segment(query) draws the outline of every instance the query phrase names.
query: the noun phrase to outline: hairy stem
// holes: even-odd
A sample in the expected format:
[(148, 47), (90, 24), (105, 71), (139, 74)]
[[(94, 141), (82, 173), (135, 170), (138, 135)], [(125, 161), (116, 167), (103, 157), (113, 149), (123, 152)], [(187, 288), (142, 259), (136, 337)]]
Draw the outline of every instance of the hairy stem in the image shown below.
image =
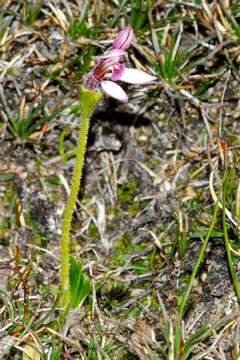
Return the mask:
[(63, 299), (63, 306), (65, 307), (69, 306), (71, 297), (70, 298), (69, 277), (69, 235), (74, 207), (78, 194), (81, 180), (88, 133), (89, 124), (91, 115), (102, 95), (82, 88), (80, 90), (80, 102), (82, 113), (81, 123), (78, 144), (77, 148), (75, 165), (72, 180), (72, 184), (64, 215), (62, 226), (61, 247), (61, 287)]

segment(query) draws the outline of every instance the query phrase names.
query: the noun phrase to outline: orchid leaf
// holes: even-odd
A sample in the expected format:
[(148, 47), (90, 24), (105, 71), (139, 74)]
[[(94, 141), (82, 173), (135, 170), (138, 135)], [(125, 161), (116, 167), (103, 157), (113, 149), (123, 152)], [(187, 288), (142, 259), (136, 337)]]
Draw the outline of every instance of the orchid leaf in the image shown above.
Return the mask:
[(92, 286), (91, 283), (90, 279), (82, 272), (82, 263), (78, 263), (73, 257), (70, 257), (70, 291), (72, 306), (74, 308), (76, 308), (85, 301), (86, 297), (90, 295)]

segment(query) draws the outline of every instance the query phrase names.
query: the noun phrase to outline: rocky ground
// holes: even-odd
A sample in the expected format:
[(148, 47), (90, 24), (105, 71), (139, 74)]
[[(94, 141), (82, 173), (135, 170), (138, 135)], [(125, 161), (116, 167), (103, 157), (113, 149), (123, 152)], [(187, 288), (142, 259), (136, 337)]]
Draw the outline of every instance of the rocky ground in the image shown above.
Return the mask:
[[(9, 1), (2, 5), (0, 48), (0, 110), (1, 118), (0, 139), (1, 143), (0, 164), (0, 286), (1, 298), (0, 319), (1, 323), (0, 358), (21, 359), (28, 343), (40, 349), (43, 359), (238, 359), (238, 300), (229, 269), (221, 206), (224, 201), (221, 197), (216, 220), (180, 321), (178, 310), (212, 220), (217, 196), (220, 191), (224, 172), (228, 177), (226, 197), (227, 233), (232, 249), (233, 268), (237, 277), (239, 270), (239, 186), (239, 110), (238, 39), (222, 31), (222, 42), (212, 23), (207, 26), (206, 11), (194, 3), (179, 6), (157, 2), (151, 10), (153, 18), (161, 27), (164, 10), (187, 16), (202, 14), (198, 24), (169, 20), (181, 33), (181, 53), (195, 41), (196, 46), (189, 57), (193, 64), (185, 72), (173, 74), (170, 80), (161, 76), (156, 64), (156, 38), (158, 24), (151, 28), (146, 25), (135, 31), (135, 40), (125, 60), (129, 67), (138, 66), (157, 75), (158, 79), (154, 84), (143, 86), (124, 86), (130, 101), (125, 105), (104, 96), (92, 117), (82, 184), (71, 228), (71, 251), (75, 258), (83, 262), (83, 271), (92, 283), (92, 293), (78, 312), (70, 311), (64, 324), (56, 299), (59, 284), (61, 224), (70, 186), (81, 115), (78, 92), (83, 76), (97, 61), (97, 57), (109, 47), (123, 23), (117, 23), (112, 27), (103, 22), (94, 28), (92, 23), (98, 13), (93, 2), (84, 21), (91, 32), (78, 35), (67, 14), (77, 19), (79, 4), (73, 1), (42, 2), (36, 18), (28, 11), (27, 2)], [(101, 2), (109, 19), (113, 17), (113, 5)], [(166, 46), (170, 44), (173, 34), (165, 30)], [(181, 346), (177, 352), (173, 350), (178, 337)], [(129, 17), (133, 8), (132, 2), (126, 10)], [(37, 3), (29, 2), (34, 10)]]

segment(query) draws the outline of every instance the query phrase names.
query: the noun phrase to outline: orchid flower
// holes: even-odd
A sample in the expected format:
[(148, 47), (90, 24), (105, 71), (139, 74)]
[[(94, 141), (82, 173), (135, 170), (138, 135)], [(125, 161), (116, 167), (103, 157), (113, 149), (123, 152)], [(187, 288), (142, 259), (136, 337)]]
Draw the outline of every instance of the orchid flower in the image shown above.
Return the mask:
[(140, 70), (127, 68), (122, 64), (120, 62), (123, 58), (125, 54), (125, 50), (129, 47), (133, 39), (133, 30), (129, 25), (119, 33), (114, 42), (111, 50), (100, 57), (97, 64), (90, 73), (88, 73), (84, 79), (84, 87), (89, 90), (96, 90), (100, 86), (110, 96), (120, 101), (127, 102), (128, 98), (124, 90), (117, 84), (115, 82), (119, 80), (132, 84), (146, 84), (156, 80), (156, 77)]

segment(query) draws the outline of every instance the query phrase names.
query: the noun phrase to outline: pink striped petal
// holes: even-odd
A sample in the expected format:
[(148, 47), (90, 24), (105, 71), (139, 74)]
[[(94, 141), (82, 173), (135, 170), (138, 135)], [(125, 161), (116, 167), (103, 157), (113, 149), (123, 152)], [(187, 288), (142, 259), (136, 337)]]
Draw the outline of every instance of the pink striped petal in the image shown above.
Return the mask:
[(147, 73), (137, 69), (133, 69), (125, 68), (123, 73), (121, 76), (120, 80), (131, 84), (144, 84), (152, 82), (158, 79), (157, 78), (157, 77), (150, 75)]
[(123, 57), (125, 53), (123, 50), (119, 49), (115, 49), (111, 50), (99, 58), (98, 63), (98, 65), (103, 66), (105, 67), (103, 68), (109, 67), (119, 62)]
[(127, 102), (128, 100), (127, 94), (125, 92), (120, 86), (113, 82), (108, 80), (105, 80), (101, 82), (102, 89), (110, 96), (118, 100), (123, 102)]
[(119, 57), (121, 58), (125, 53), (125, 51), (121, 49), (113, 49), (109, 51), (100, 57), (99, 59), (102, 63), (102, 59), (114, 58), (118, 59)]
[(129, 26), (127, 26), (118, 34), (114, 41), (112, 49), (119, 49), (126, 50), (130, 45), (133, 39), (134, 34), (132, 28)]

